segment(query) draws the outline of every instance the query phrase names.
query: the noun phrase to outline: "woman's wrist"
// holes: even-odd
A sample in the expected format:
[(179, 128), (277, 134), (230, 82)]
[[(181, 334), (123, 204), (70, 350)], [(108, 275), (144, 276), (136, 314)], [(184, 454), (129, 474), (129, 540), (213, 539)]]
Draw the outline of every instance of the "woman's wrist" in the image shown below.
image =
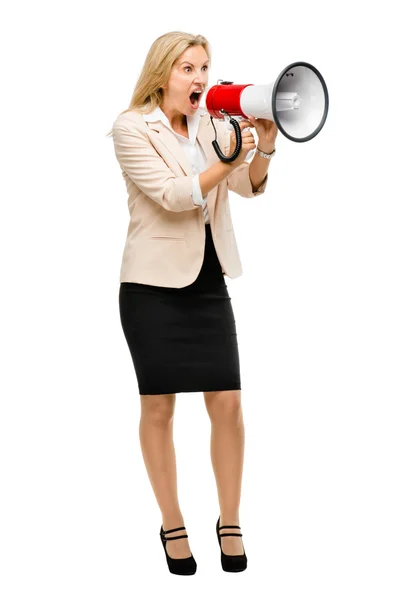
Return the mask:
[(238, 165), (233, 163), (235, 163), (235, 161), (229, 162), (225, 162), (220, 160), (219, 164), (222, 165), (222, 169), (224, 169), (227, 177), (237, 166)]
[(259, 140), (257, 146), (258, 149), (265, 153), (270, 154), (274, 150), (275, 146), (275, 142), (270, 142), (263, 140)]

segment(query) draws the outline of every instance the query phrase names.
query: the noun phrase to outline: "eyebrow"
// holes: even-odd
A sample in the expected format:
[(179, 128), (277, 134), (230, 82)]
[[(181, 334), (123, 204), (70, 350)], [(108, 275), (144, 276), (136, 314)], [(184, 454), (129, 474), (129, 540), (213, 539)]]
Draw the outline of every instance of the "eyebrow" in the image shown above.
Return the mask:
[[(187, 63), (192, 66), (194, 66), (193, 64), (188, 61), (183, 61), (181, 64), (181, 65)], [(203, 66), (207, 63), (209, 62), (209, 58), (203, 65)]]

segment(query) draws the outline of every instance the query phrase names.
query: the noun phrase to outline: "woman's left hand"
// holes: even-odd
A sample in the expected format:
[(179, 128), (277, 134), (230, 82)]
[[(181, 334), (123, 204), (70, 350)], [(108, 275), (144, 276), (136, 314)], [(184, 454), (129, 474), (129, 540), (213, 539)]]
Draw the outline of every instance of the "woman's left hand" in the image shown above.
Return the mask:
[(278, 128), (275, 123), (276, 122), (266, 119), (260, 118), (256, 118), (250, 115), (247, 115), (247, 119), (252, 123), (256, 130), (259, 140), (263, 140), (269, 144), (274, 144), (278, 133)]

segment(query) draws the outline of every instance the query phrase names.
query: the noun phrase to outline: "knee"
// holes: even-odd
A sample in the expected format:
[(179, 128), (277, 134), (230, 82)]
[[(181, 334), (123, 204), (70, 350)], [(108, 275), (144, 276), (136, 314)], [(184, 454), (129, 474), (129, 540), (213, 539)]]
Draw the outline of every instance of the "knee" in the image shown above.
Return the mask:
[(217, 423), (227, 423), (225, 422), (240, 424), (242, 420), (241, 390), (227, 390), (229, 391), (210, 392), (205, 394), (206, 405), (211, 421)]
[(141, 395), (141, 418), (155, 425), (165, 425), (173, 421), (175, 401), (175, 394), (170, 394), (168, 395)]

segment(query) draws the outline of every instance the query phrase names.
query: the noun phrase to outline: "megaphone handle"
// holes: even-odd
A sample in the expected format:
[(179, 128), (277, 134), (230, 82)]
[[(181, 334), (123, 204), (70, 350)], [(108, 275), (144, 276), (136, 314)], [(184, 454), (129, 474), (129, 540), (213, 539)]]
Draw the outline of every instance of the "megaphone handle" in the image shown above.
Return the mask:
[[(254, 148), (253, 150), (249, 150), (245, 158), (246, 162), (248, 160), (252, 160), (252, 159), (255, 154), (256, 150)], [(246, 120), (245, 118), (239, 115), (235, 117), (238, 122), (243, 121), (241, 120)], [(233, 130), (233, 126), (230, 124), (229, 119), (228, 117), (224, 117), (228, 119), (229, 125), (229, 129), (232, 130)], [(241, 130), (242, 131), (250, 131), (251, 127), (246, 127)]]
[(213, 118), (211, 115), (211, 122), (213, 126), (215, 134), (215, 140), (211, 142), (217, 155), (220, 160), (227, 163), (232, 162), (237, 158), (241, 150), (242, 145), (242, 141), (241, 130), (239, 125), (237, 121), (233, 117), (229, 119), (232, 121), (232, 122), (236, 137), (236, 146), (234, 151), (231, 156), (225, 156), (221, 150), (218, 143), (217, 138), (217, 134), (213, 120)]

